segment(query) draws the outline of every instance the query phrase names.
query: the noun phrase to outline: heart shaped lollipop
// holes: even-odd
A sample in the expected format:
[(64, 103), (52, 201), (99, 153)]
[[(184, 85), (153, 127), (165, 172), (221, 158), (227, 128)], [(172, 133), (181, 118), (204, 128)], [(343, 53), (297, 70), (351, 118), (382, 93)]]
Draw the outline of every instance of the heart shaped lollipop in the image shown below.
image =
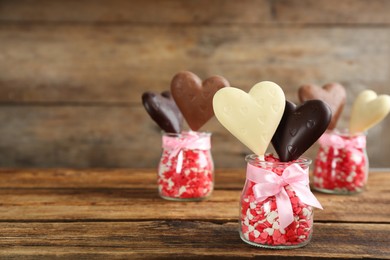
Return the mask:
[(297, 159), (313, 144), (318, 140), (327, 128), (331, 120), (332, 112), (327, 104), (320, 100), (309, 100), (297, 107), (292, 102), (287, 102), (282, 119), (272, 139), (272, 143), (281, 161), (284, 162), (291, 161)]
[(170, 133), (180, 133), (182, 128), (182, 116), (179, 110), (171, 96), (168, 90), (159, 94), (148, 92), (143, 93), (142, 98), (142, 102), (146, 110), (150, 116), (160, 127), (163, 131)]
[(277, 84), (267, 81), (256, 83), (248, 93), (236, 88), (230, 87), (221, 89), (214, 95), (213, 106), (215, 114), (220, 123), (245, 145), (255, 153), (260, 156), (264, 154), (279, 123), (282, 117), (285, 105), (285, 98), (283, 90)]
[(284, 131), (281, 131), (281, 129), (285, 129), (286, 127), (287, 118), (293, 113), (296, 107), (297, 106), (293, 103), (287, 100), (285, 102), (285, 107), (284, 112), (276, 131), (275, 132), (271, 140), (271, 142), (275, 149), (276, 151), (279, 149), (275, 148), (276, 147), (280, 147), (280, 141), (283, 137)]
[(345, 89), (341, 84), (335, 83), (330, 83), (323, 86), (322, 88), (318, 86), (312, 84), (304, 85), (299, 88), (298, 95), (301, 103), (302, 103), (308, 100), (318, 99), (326, 102), (329, 106), (332, 112), (332, 117), (331, 122), (328, 127), (328, 129), (334, 129), (340, 116), (345, 104), (346, 100), (346, 93)]
[(180, 72), (173, 77), (171, 84), (171, 89), (172, 95), (177, 105), (182, 113), (190, 128), (195, 131), (199, 130), (214, 114), (212, 104), (212, 100), (215, 93), (221, 88), (230, 86), (229, 82), (221, 76), (213, 76), (203, 81), (196, 75), (191, 72), (185, 71), (184, 72)]
[(360, 93), (356, 99), (353, 105), (351, 114), (350, 125), (350, 133), (353, 134), (365, 131), (372, 127), (381, 121), (389, 113), (390, 109), (390, 95), (382, 95), (378, 96), (374, 91), (370, 90), (365, 90)]

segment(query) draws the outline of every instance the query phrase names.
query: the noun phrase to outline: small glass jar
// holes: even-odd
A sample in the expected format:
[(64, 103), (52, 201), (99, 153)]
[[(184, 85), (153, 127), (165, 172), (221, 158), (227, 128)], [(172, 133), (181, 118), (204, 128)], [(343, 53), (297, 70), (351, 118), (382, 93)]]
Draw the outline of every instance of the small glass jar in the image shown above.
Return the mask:
[(332, 131), (327, 131), (319, 140), (320, 147), (316, 158), (314, 172), (314, 183), (313, 188), (321, 192), (336, 194), (352, 194), (360, 192), (364, 189), (368, 176), (369, 163), (366, 151), (366, 135), (363, 133), (352, 135), (351, 136), (347, 130), (341, 131), (334, 130)]
[[(308, 172), (311, 160), (303, 157), (293, 162), (263, 161), (256, 155), (249, 155), (246, 157), (247, 165), (247, 178), (241, 195), (240, 206), (239, 232), (242, 240), (251, 245), (267, 248), (282, 249), (298, 248), (307, 245), (311, 239), (313, 228), (313, 209), (312, 205), (305, 204), (297, 195), (293, 187), (283, 181), (278, 185), (272, 183), (274, 178), (284, 175), (284, 172), (287, 167), (293, 164), (300, 167), (301, 172), (295, 176), (301, 175), (305, 181), (301, 183), (314, 198), (314, 195), (310, 192)], [(267, 187), (263, 183), (255, 181), (256, 177), (268, 179), (270, 188), (278, 186), (282, 192), (273, 196), (267, 196)], [(289, 215), (291, 221), (285, 222), (283, 228), (281, 214)], [(277, 200), (284, 198), (284, 204)], [(266, 195), (261, 198), (257, 195), (260, 194)], [(258, 190), (256, 190), (256, 185), (260, 185)], [(319, 207), (322, 207), (317, 200)], [(286, 210), (290, 207), (290, 211)]]
[(180, 201), (195, 201), (204, 199), (212, 194), (214, 183), (214, 166), (212, 156), (210, 151), (211, 145), (210, 138), (212, 133), (198, 132), (189, 131), (191, 132), (183, 132), (179, 134), (171, 133), (163, 133), (162, 139), (163, 145), (163, 150), (158, 169), (158, 188), (160, 196), (165, 199)]

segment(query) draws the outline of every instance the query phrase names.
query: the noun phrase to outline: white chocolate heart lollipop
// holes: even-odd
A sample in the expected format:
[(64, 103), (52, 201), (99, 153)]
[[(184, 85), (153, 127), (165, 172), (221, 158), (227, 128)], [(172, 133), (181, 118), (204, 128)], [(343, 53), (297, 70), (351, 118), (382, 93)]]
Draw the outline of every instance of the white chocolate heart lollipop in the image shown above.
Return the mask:
[(213, 102), (213, 107), (215, 115), (221, 124), (253, 152), (260, 156), (264, 154), (274, 134), (283, 115), (285, 104), (285, 98), (283, 90), (274, 82), (264, 81), (257, 84), (247, 93), (237, 88), (227, 87), (221, 89), (214, 95)]
[(353, 134), (365, 131), (372, 127), (384, 119), (386, 115), (390, 112), (390, 95), (382, 95), (378, 96), (374, 91), (370, 90), (365, 90), (360, 93), (354, 102), (352, 109), (350, 123), (350, 133)]

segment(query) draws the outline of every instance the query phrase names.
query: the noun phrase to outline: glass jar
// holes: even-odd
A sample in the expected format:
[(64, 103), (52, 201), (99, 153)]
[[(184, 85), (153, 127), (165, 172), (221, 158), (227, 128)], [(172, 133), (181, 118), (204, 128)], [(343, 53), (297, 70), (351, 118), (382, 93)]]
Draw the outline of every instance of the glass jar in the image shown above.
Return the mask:
[(162, 155), (158, 169), (158, 187), (160, 196), (164, 199), (182, 201), (194, 201), (204, 199), (212, 194), (214, 183), (214, 166), (212, 156), (210, 151), (211, 145), (210, 139), (211, 133), (189, 131), (180, 134), (170, 133), (163, 133), (162, 139), (163, 147)]
[(321, 192), (337, 194), (352, 194), (360, 192), (364, 189), (368, 176), (369, 163), (366, 151), (366, 135), (363, 133), (352, 135), (351, 136), (347, 130), (341, 131), (334, 130), (325, 132), (319, 140), (320, 147), (316, 158), (314, 172), (314, 183), (313, 188)]
[(309, 243), (312, 235), (313, 227), (313, 206), (320, 208), (322, 207), (311, 192), (309, 185), (309, 166), (312, 160), (302, 157), (293, 162), (280, 162), (276, 160), (272, 161), (259, 159), (258, 155), (249, 155), (246, 157), (247, 165), (247, 172), (245, 185), (241, 194), (240, 205), (239, 234), (242, 240), (247, 243), (256, 246), (267, 248), (287, 249), (301, 247)]

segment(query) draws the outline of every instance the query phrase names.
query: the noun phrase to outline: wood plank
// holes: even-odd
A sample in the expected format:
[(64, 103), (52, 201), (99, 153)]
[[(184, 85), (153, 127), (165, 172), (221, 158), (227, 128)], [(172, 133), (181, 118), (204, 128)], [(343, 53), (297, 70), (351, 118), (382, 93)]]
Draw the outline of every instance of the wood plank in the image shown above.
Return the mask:
[(339, 258), (390, 259), (390, 250), (388, 246), (390, 225), (380, 224), (365, 224), (315, 223), (312, 241), (305, 247), (295, 250), (266, 250), (249, 246), (240, 240), (237, 230), (238, 223), (219, 223), (196, 221), (147, 221), (145, 222), (129, 222), (103, 223), (99, 222), (83, 223), (0, 223), (1, 232), (0, 237), (0, 256), (16, 258), (37, 256), (46, 258), (55, 257), (64, 257), (82, 259), (90, 257), (97, 258), (123, 258), (140, 259), (184, 257), (188, 259), (203, 259), (213, 257), (240, 259), (251, 257), (260, 257), (264, 259), (277, 259), (294, 255), (295, 259), (307, 259), (311, 258), (320, 259)]
[(390, 10), (389, 2), (385, 0), (321, 0), (288, 0), (278, 1), (256, 0), (245, 0), (240, 2), (224, 0), (209, 1), (205, 0), (192, 1), (184, 0), (167, 0), (163, 1), (153, 0), (135, 0), (131, 1), (119, 0), (103, 0), (94, 1), (90, 0), (76, 1), (55, 1), (43, 0), (37, 1), (25, 0), (21, 1), (3, 0), (0, 4), (0, 21), (11, 22), (78, 22), (101, 23), (119, 22), (124, 23), (166, 24), (173, 23), (185, 24), (189, 23), (194, 24), (263, 24), (267, 25), (275, 23), (302, 24), (324, 24), (329, 25), (346, 24), (377, 25), (390, 24), (390, 18), (388, 14)]
[[(85, 168), (92, 167), (110, 167), (145, 168), (157, 167), (161, 154), (161, 135), (155, 124), (141, 106), (16, 106), (0, 106), (0, 121), (7, 123), (0, 125), (0, 134), (3, 138), (0, 144), (0, 167), (42, 167), (46, 168), (67, 167)], [(244, 155), (251, 153), (214, 118), (202, 130), (213, 132), (212, 143), (212, 152), (216, 168), (245, 168)], [(387, 137), (390, 124), (390, 116), (381, 125), (374, 128), (368, 137), (369, 155), (371, 167), (389, 167), (390, 141)], [(318, 149), (315, 144), (305, 155), (315, 159)], [(271, 146), (268, 151), (273, 151)]]
[(344, 0), (340, 1), (316, 0), (277, 0), (273, 2), (273, 8), (275, 16), (275, 20), (279, 22), (293, 24), (324, 24), (328, 25), (333, 24), (345, 24), (352, 25), (361, 24), (379, 25), (390, 24), (390, 18), (389, 14), (390, 8), (390, 2), (385, 0), (357, 0)]
[(55, 103), (72, 102), (139, 104), (141, 94), (146, 90), (160, 91), (168, 89), (172, 76), (180, 70), (192, 70), (203, 78), (217, 73), (224, 76), (234, 85), (247, 91), (255, 83), (262, 80), (271, 80), (280, 84), (284, 89), (288, 98), (293, 101), (297, 101), (297, 90), (300, 85), (311, 82), (321, 84), (333, 81), (339, 81), (347, 86), (349, 106), (358, 92), (368, 87), (380, 93), (387, 93), (390, 81), (388, 72), (390, 51), (388, 47), (390, 28), (304, 28), (207, 25), (203, 26), (155, 25), (146, 26), (126, 25), (49, 25), (0, 24), (0, 43), (2, 50), (0, 57), (0, 102), (10, 103), (31, 102)]
[[(72, 188), (70, 184), (62, 188), (56, 186), (44, 188), (38, 186), (27, 188), (13, 188), (1, 187), (0, 192), (0, 221), (58, 221), (113, 220), (150, 220), (179, 219), (231, 221), (237, 220), (237, 212), (242, 185), (242, 181), (229, 180), (235, 188), (230, 190), (221, 189), (218, 185), (210, 198), (202, 202), (196, 202), (184, 203), (168, 201), (159, 198), (156, 184), (150, 188), (133, 188), (120, 185), (108, 188), (103, 186), (100, 181), (97, 187), (82, 185), (86, 188)], [(325, 210), (315, 210), (315, 221), (386, 223), (390, 223), (390, 208), (389, 188), (385, 186), (386, 174), (372, 173), (373, 177), (368, 186), (367, 191), (354, 196), (341, 195), (335, 196), (319, 193), (315, 193)], [(54, 183), (57, 178), (60, 184), (63, 177), (60, 173), (54, 171), (52, 177), (46, 180)], [(139, 176), (134, 175), (130, 183), (134, 183), (139, 180)], [(146, 175), (154, 175), (154, 173), (142, 172)], [(241, 174), (237, 170), (234, 174)], [(103, 180), (109, 183), (105, 178), (100, 178)], [(68, 172), (66, 179), (71, 174)], [(380, 184), (381, 179), (384, 184)]]
[[(8, 169), (0, 168), (0, 188), (7, 189), (54, 189), (58, 188), (63, 189), (89, 188), (100, 189), (100, 188), (107, 189), (113, 188), (122, 189), (155, 189), (157, 174), (155, 169), (82, 169)], [(215, 189), (220, 190), (242, 190), (245, 180), (245, 168), (239, 169), (225, 169), (215, 169)], [(369, 173), (368, 191), (373, 192), (386, 192), (390, 190), (389, 186), (385, 180), (390, 176), (389, 170), (385, 171), (375, 171)]]
[(239, 2), (226, 0), (216, 0), (212, 2), (205, 0), (188, 1), (178, 0), (167, 0), (163, 1), (155, 0), (134, 0), (130, 1), (122, 0), (108, 0), (57, 1), (43, 0), (35, 1), (27, 0), (16, 2), (2, 0), (0, 7), (0, 21), (9, 22), (79, 22), (108, 23), (112, 22), (144, 24), (178, 23), (181, 24), (192, 23), (199, 24), (210, 23), (214, 24), (249, 23), (263, 23), (271, 20), (271, 14), (269, 1), (265, 0), (244, 0)]

